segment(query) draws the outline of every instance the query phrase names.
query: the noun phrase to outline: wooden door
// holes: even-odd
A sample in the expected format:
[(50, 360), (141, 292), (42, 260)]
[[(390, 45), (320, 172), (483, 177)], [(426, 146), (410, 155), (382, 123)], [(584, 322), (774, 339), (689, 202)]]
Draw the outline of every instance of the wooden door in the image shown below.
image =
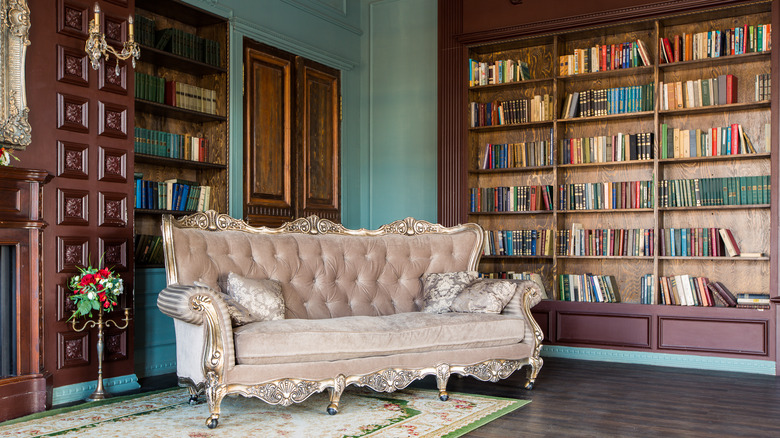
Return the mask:
[(244, 135), (245, 164), (244, 169), (244, 217), (250, 225), (278, 226), (295, 218), (313, 214), (340, 222), (340, 71), (245, 38), (244, 43)]

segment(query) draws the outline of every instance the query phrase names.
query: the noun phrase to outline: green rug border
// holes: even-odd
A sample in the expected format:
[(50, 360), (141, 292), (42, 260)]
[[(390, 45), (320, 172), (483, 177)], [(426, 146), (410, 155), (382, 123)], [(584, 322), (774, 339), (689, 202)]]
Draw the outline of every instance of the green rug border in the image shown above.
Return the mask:
[(142, 397), (183, 389), (179, 387), (173, 387), (164, 389), (140, 393), (117, 396), (113, 396), (107, 399), (95, 401), (88, 401), (70, 406), (52, 409), (35, 413), (22, 417), (0, 422), (0, 426), (6, 426), (28, 421), (31, 421), (63, 413), (73, 412), (73, 411), (111, 404)]
[[(184, 389), (180, 387), (173, 387), (159, 390), (113, 397), (103, 400), (83, 403), (36, 413), (10, 420), (0, 423), (0, 426), (8, 426), (23, 422), (32, 421), (51, 416), (101, 406), (108, 405), (139, 398)], [(531, 400), (456, 392), (449, 396), (467, 396), (487, 399), (511, 401), (511, 404), (447, 434), (443, 435), (442, 438), (457, 438), (531, 403)], [(413, 390), (435, 394), (438, 391), (425, 388), (408, 388)], [(392, 397), (392, 392), (376, 398), (399, 400)], [(370, 397), (372, 395), (362, 394)]]
[[(447, 434), (444, 435), (440, 438), (455, 438), (460, 437), (470, 432), (518, 409), (531, 403), (531, 400), (520, 399), (505, 397), (482, 395), (483, 394), (460, 393), (450, 393), (450, 396), (461, 394), (469, 396), (487, 399), (502, 400), (512, 401), (512, 404), (503, 408), (484, 417)], [(435, 392), (433, 389), (429, 391)]]

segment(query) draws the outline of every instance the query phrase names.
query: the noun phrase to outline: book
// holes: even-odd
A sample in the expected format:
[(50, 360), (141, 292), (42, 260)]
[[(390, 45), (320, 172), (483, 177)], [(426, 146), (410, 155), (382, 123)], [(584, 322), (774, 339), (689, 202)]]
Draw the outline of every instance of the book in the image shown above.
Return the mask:
[(729, 257), (735, 257), (740, 255), (740, 250), (738, 245), (732, 233), (729, 229), (720, 228), (718, 231), (725, 245), (727, 253)]

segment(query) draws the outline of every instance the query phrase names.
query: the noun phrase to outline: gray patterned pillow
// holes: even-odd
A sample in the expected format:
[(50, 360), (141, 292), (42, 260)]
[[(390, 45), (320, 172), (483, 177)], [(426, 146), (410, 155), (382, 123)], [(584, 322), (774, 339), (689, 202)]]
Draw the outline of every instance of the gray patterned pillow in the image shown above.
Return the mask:
[(453, 301), (450, 309), (454, 312), (479, 313), (500, 313), (506, 305), (510, 302), (516, 291), (516, 283), (507, 281), (486, 281), (482, 280), (474, 282), (465, 288)]
[[(226, 306), (231, 319), (231, 323), (232, 327), (237, 327), (248, 324), (252, 322), (260, 321), (260, 319), (253, 317), (247, 308), (240, 304), (232, 297), (225, 292), (218, 292), (218, 295), (223, 301)], [(206, 287), (213, 290), (209, 285), (195, 280), (194, 285), (202, 287)]]
[(268, 279), (261, 280), (245, 278), (233, 273), (229, 273), (227, 281), (227, 291), (230, 296), (234, 298), (237, 303), (248, 309), (254, 319), (260, 321), (277, 320), (284, 319), (285, 310), (285, 306), (280, 284), (276, 281)]
[(463, 271), (459, 272), (437, 273), (431, 273), (423, 275), (423, 299), (424, 303), (422, 311), (430, 313), (447, 313), (455, 297), (467, 286), (477, 278), (477, 273), (474, 271)]

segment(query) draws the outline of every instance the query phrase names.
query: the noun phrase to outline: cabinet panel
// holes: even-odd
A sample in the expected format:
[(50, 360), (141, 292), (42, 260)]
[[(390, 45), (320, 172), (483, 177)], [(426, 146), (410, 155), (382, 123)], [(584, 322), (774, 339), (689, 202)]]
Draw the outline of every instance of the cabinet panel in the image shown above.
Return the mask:
[(598, 344), (645, 348), (650, 348), (650, 331), (651, 319), (649, 315), (605, 315), (576, 312), (557, 312), (556, 319), (556, 343)]
[(659, 343), (658, 341), (658, 349), (685, 350), (691, 350), (711, 352), (724, 352), (742, 354), (768, 355), (768, 320), (753, 320), (684, 318), (666, 317), (661, 316), (658, 320)]

